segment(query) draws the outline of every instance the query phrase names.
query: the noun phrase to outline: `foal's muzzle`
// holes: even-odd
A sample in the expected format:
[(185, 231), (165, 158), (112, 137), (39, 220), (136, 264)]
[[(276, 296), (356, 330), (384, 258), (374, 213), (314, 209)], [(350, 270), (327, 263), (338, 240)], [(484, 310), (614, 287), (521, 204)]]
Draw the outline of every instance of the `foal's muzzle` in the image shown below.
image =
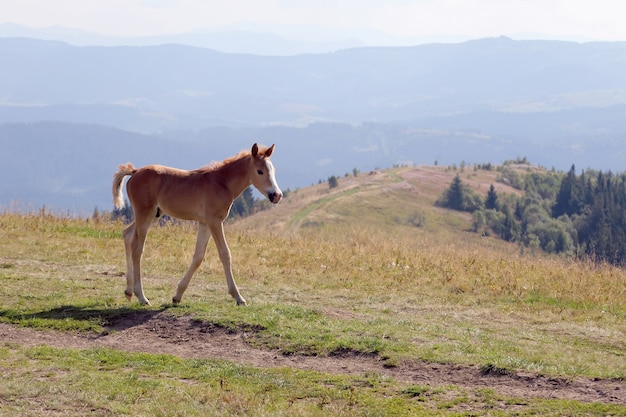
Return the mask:
[(276, 204), (281, 200), (282, 196), (283, 196), (281, 192), (268, 192), (268, 198), (271, 203)]

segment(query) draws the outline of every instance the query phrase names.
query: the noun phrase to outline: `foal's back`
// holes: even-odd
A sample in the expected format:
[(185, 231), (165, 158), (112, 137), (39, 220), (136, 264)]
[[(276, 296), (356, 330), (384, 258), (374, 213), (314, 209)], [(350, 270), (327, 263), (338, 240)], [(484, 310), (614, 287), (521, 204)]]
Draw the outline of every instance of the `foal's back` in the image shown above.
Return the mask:
[(150, 165), (138, 169), (127, 183), (127, 192), (136, 215), (140, 213), (152, 217), (158, 208), (165, 213), (173, 217), (188, 220), (203, 220), (206, 216), (206, 209), (210, 192), (219, 195), (219, 187), (210, 170), (199, 169), (191, 171), (159, 165)]

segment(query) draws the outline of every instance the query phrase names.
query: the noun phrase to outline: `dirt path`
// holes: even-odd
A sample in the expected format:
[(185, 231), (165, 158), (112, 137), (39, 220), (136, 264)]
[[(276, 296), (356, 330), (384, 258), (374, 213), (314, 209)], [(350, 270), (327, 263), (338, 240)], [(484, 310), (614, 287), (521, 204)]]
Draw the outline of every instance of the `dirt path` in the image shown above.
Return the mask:
[(229, 332), (222, 328), (187, 317), (177, 317), (166, 312), (145, 311), (121, 316), (101, 335), (36, 330), (0, 323), (0, 342), (8, 341), (25, 346), (47, 345), (60, 348), (84, 348), (107, 347), (126, 351), (169, 354), (185, 358), (207, 358), (225, 360), (261, 368), (284, 367), (303, 369), (338, 374), (362, 375), (373, 372), (401, 381), (422, 385), (437, 386), (450, 384), (473, 389), (481, 387), (491, 389), (504, 396), (526, 399), (533, 398), (554, 398), (575, 400), (585, 402), (600, 402), (626, 405), (626, 385), (623, 381), (582, 378), (553, 378), (527, 373), (510, 373), (486, 372), (475, 366), (459, 366), (428, 363), (419, 361), (405, 362), (394, 368), (386, 368), (376, 356), (361, 356), (350, 353), (341, 356), (325, 357), (301, 356), (285, 356), (275, 352), (252, 348), (246, 342), (247, 334), (243, 332)]

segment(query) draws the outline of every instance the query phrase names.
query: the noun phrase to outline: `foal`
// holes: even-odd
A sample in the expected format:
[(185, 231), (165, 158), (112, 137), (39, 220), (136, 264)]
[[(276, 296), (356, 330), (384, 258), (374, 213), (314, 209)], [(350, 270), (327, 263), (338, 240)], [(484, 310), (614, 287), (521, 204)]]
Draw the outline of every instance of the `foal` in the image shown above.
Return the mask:
[(224, 234), (223, 225), (233, 202), (244, 190), (252, 184), (275, 205), (283, 197), (275, 178), (275, 170), (269, 158), (275, 146), (259, 148), (255, 142), (250, 151), (245, 151), (220, 163), (190, 171), (158, 165), (152, 165), (137, 169), (130, 163), (120, 165), (113, 178), (112, 193), (115, 207), (123, 208), (122, 182), (125, 176), (131, 176), (126, 185), (128, 197), (133, 208), (135, 219), (123, 232), (127, 265), (125, 295), (129, 301), (134, 293), (142, 305), (150, 305), (142, 290), (141, 259), (148, 230), (155, 218), (164, 213), (176, 218), (198, 221), (198, 232), (195, 250), (191, 264), (178, 286), (172, 303), (179, 303), (193, 275), (203, 261), (209, 239), (212, 235), (225, 273), (229, 293), (239, 305), (245, 305), (246, 301), (240, 294), (232, 275), (231, 256)]

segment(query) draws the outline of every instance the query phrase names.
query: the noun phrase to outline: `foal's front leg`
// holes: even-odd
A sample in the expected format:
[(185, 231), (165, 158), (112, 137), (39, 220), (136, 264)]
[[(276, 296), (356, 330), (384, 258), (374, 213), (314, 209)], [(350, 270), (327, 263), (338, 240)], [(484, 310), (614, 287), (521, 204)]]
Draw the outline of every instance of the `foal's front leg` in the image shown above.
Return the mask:
[(227, 282), (229, 294), (236, 300), (237, 305), (245, 305), (247, 304), (246, 300), (242, 297), (234, 280), (232, 272), (231, 259), (231, 254), (224, 235), (223, 224), (224, 223), (220, 222), (215, 224), (211, 224), (211, 230), (218, 252), (221, 262), (222, 262)]
[(181, 301), (183, 294), (187, 288), (193, 275), (199, 267), (203, 260), (206, 252), (207, 245), (211, 235), (210, 229), (207, 224), (199, 223), (198, 226), (198, 232), (195, 251), (192, 260), (192, 262), (185, 275), (178, 284), (176, 293), (172, 300), (174, 304), (178, 304)]

